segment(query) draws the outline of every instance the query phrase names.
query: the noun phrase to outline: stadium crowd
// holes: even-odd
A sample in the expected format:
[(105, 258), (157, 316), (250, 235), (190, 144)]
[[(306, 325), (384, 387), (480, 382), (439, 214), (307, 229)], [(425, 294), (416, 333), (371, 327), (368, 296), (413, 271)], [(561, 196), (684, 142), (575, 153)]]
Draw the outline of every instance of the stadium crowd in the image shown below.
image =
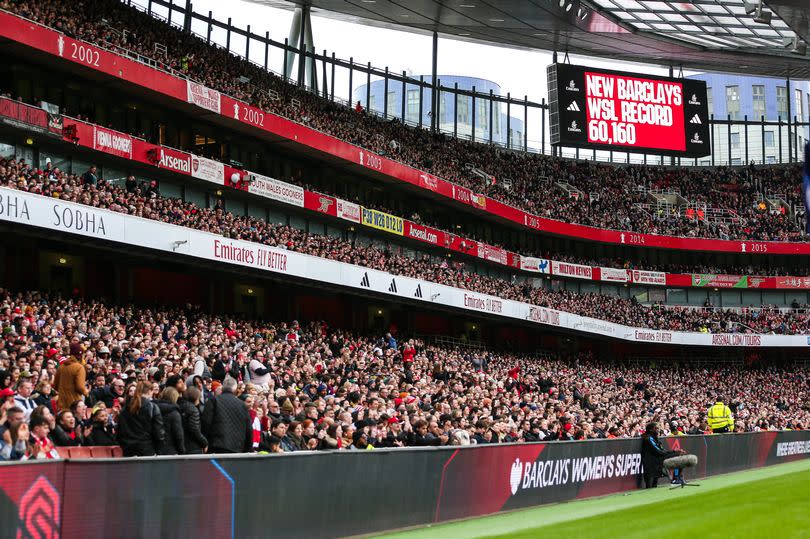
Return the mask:
[[(0, 0), (0, 7), (62, 31), (69, 35), (110, 48), (120, 47), (152, 59), (161, 65), (274, 114), (279, 114), (342, 139), (544, 217), (604, 228), (692, 237), (785, 241), (803, 241), (803, 216), (793, 215), (791, 208), (802, 206), (798, 167), (702, 168), (698, 169), (604, 165), (508, 151), (489, 145), (468, 142), (404, 125), (401, 121), (388, 120), (323, 99), (291, 84), (257, 66), (119, 2), (89, 0), (79, 3), (50, 0), (40, 2)], [(677, 191), (694, 211), (669, 215), (639, 205), (648, 204), (650, 190)], [(769, 208), (764, 195), (779, 195), (787, 206)], [(701, 212), (718, 208), (726, 219), (716, 220), (701, 217)], [(555, 186), (565, 181), (577, 191), (577, 196)], [(167, 54), (157, 54), (155, 44), (165, 45)], [(472, 173), (472, 169), (483, 170), (486, 180)]]
[(228, 238), (244, 240), (389, 272), (393, 274), (421, 279), (508, 299), (516, 300), (635, 327), (687, 331), (798, 334), (810, 333), (810, 316), (803, 309), (783, 310), (767, 306), (737, 311), (717, 309), (707, 306), (701, 309), (665, 307), (661, 305), (646, 306), (633, 300), (602, 294), (582, 294), (533, 286), (526, 281), (498, 279), (465, 270), (464, 263), (454, 263), (424, 254), (411, 257), (401, 252), (364, 245), (331, 236), (308, 233), (291, 226), (274, 224), (251, 216), (238, 216), (226, 211), (222, 204), (207, 209), (179, 199), (161, 197), (156, 180), (144, 186), (131, 177), (121, 186), (98, 177), (94, 166), (81, 176), (63, 173), (49, 164), (43, 169), (37, 169), (21, 160), (0, 160), (0, 184), (28, 192), (214, 233)]
[(431, 345), (412, 339), (398, 341), (396, 335), (366, 336), (328, 327), (325, 323), (277, 323), (210, 316), (190, 306), (183, 308), (122, 306), (37, 292), (16, 293), (0, 289), (0, 459), (58, 458), (57, 446), (120, 444), (125, 455), (180, 454), (226, 452), (323, 450), (567, 440), (639, 436), (650, 421), (659, 423), (663, 434), (706, 434), (706, 408), (718, 397), (731, 404), (739, 432), (806, 428), (810, 417), (807, 368), (789, 365), (705, 365), (675, 364), (620, 365), (581, 355), (567, 358), (493, 353), (482, 350)]

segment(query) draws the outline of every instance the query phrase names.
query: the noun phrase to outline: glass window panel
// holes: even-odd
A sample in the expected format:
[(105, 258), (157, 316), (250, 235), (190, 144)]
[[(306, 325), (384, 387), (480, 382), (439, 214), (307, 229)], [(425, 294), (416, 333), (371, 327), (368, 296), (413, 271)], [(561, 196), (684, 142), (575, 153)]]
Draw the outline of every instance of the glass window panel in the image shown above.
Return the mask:
[(731, 148), (734, 149), (739, 149), (740, 147), (740, 140), (741, 136), (739, 132), (736, 133), (732, 132), (731, 135)]
[(265, 208), (259, 205), (248, 203), (248, 214), (252, 217), (263, 220), (267, 219), (266, 218), (266, 212)]
[(162, 196), (170, 198), (178, 198), (178, 199), (182, 197), (182, 188), (180, 185), (173, 183), (162, 181), (159, 184), (159, 189)]
[(776, 90), (777, 112), (777, 118), (781, 120), (787, 119), (787, 88), (784, 86), (777, 86)]
[(754, 119), (759, 119), (766, 114), (765, 88), (764, 85), (752, 85), (752, 111)]
[(666, 12), (671, 11), (674, 9), (666, 3), (659, 1), (644, 1), (642, 2), (649, 10), (660, 11), (664, 11)]
[(649, 21), (656, 21), (661, 22), (662, 18), (658, 14), (651, 12), (638, 12), (634, 13), (639, 19)]
[(714, 18), (717, 22), (723, 25), (739, 26), (740, 24), (739, 20), (734, 17), (727, 17), (719, 16)]
[(712, 20), (709, 16), (705, 15), (694, 15), (690, 14), (686, 16), (696, 23), (704, 23), (713, 24)]
[(397, 93), (393, 91), (388, 91), (387, 96), (386, 103), (388, 115), (396, 116), (398, 111), (397, 102)]
[(419, 117), (419, 89), (408, 89), (406, 97), (406, 117), (408, 122), (418, 123)]
[(458, 96), (458, 103), (457, 120), (459, 124), (469, 125), (471, 122), (470, 109), (472, 100), (470, 96)]
[(204, 191), (199, 190), (188, 186), (185, 190), (185, 201), (196, 205), (201, 208), (206, 207), (206, 197)]
[(666, 20), (669, 22), (688, 22), (688, 21), (684, 16), (674, 13), (668, 13), (670, 14), (666, 14)]
[(714, 4), (700, 4), (701, 9), (706, 13), (717, 14), (728, 14), (728, 12), (722, 5)]
[(14, 158), (15, 154), (15, 149), (14, 145), (4, 143), (0, 143), (0, 158), (7, 159)]
[(231, 33), (230, 46), (230, 52), (240, 57), (244, 57), (245, 53), (246, 45), (246, 38), (245, 36), (232, 31)]
[(288, 219), (286, 214), (278, 209), (274, 208), (269, 208), (268, 212), (269, 214), (269, 223), (281, 225), (288, 225)]
[(641, 10), (645, 8), (635, 0), (614, 0), (616, 4), (623, 8), (628, 9), (637, 9)]

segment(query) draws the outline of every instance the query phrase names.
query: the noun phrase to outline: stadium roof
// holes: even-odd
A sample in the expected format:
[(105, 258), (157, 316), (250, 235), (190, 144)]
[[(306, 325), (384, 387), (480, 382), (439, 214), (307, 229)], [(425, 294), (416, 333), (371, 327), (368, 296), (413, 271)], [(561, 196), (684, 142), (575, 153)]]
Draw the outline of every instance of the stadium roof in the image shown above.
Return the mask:
[(800, 46), (810, 41), (810, 3), (806, 0), (763, 0), (764, 17), (770, 16), (770, 23), (754, 22), (755, 14), (746, 12), (746, 4), (758, 5), (759, 0), (693, 0), (688, 2), (671, 0), (251, 0), (256, 3), (289, 9), (304, 4), (311, 5), (314, 14), (343, 20), (423, 33), (437, 31), (444, 37), (528, 49), (555, 50), (559, 52), (678, 67), (692, 70), (734, 72), (810, 80), (810, 57), (791, 52), (791, 42), (797, 38)]

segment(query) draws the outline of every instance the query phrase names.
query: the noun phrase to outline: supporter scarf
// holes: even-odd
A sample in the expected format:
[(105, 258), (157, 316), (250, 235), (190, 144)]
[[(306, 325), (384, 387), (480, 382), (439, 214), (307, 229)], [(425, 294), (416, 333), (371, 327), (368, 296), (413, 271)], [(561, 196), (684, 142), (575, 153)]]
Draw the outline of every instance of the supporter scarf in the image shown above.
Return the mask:
[(257, 416), (256, 412), (251, 409), (250, 414), (252, 421), (252, 445), (254, 449), (258, 448), (261, 441), (261, 435), (262, 429), (261, 420)]
[(807, 233), (810, 234), (810, 141), (805, 146), (805, 159), (803, 171), (803, 189), (805, 210), (806, 210), (805, 216)]
[(44, 454), (44, 459), (55, 459), (60, 458), (58, 454), (52, 446), (50, 450), (48, 450), (49, 445), (49, 441), (46, 436), (46, 438), (40, 439), (33, 435), (34, 442), (42, 448), (41, 454)]

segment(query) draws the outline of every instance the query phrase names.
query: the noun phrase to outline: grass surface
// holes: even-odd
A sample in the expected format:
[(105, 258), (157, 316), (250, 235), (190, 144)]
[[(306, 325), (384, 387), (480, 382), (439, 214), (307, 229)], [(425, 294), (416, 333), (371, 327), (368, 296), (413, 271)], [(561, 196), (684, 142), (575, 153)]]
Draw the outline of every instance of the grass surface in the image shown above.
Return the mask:
[(554, 537), (636, 538), (673, 537), (690, 539), (717, 538), (810, 538), (810, 459), (701, 480), (700, 487), (671, 490), (661, 487), (653, 491), (640, 490), (597, 498), (556, 504), (498, 515), (427, 527), (389, 535), (396, 538), (461, 537), (521, 538)]

